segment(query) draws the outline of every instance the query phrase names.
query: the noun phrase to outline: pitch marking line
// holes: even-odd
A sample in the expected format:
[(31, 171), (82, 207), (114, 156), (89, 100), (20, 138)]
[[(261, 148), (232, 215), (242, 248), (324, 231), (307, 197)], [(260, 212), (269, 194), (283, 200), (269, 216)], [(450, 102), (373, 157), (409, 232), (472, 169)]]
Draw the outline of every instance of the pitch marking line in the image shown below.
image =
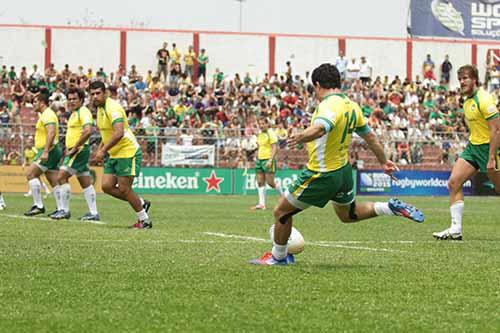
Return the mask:
[[(405, 251), (397, 250), (382, 248), (376, 248), (356, 246), (351, 246), (333, 243), (323, 242), (307, 242), (307, 246), (308, 245), (323, 247), (330, 247), (351, 249), (358, 250), (363, 250), (377, 252), (407, 252)], [(218, 237), (239, 239), (260, 242), (270, 242), (266, 239), (253, 237), (236, 235), (232, 234), (228, 234), (215, 232), (204, 232), (206, 235)]]
[[(37, 217), (35, 216), (29, 217), (21, 215), (9, 214), (0, 214), (0, 216), (3, 216), (11, 218), (18, 218), (28, 220), (36, 220), (45, 221), (56, 222), (60, 220), (54, 220), (50, 218), (44, 217)], [(83, 221), (71, 219), (67, 220), (68, 222), (89, 223), (103, 225), (107, 224), (106, 222), (98, 221)]]

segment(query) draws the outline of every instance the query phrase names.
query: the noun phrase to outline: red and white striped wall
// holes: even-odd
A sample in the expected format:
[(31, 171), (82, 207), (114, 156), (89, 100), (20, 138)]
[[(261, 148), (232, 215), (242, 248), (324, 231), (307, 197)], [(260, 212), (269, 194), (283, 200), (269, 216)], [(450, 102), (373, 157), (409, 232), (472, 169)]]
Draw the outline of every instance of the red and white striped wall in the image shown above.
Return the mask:
[[(208, 70), (209, 76), (218, 68), (228, 75), (249, 73), (254, 77), (262, 78), (263, 73), (284, 73), (286, 61), (291, 61), (294, 72), (301, 75), (323, 62), (334, 62), (338, 54), (342, 49), (348, 58), (364, 56), (373, 64), (374, 76), (380, 75), (412, 77), (421, 73), (421, 67), (427, 53), (431, 54), (437, 66), (444, 60), (444, 56), (448, 53), (455, 69), (464, 64), (471, 63), (478, 66), (483, 77), (488, 49), (500, 49), (500, 42), (490, 41), (456, 40), (422, 38), (418, 39), (371, 37), (351, 37), (347, 36), (247, 33), (153, 29), (132, 29), (4, 24), (0, 26), (0, 64), (13, 65), (17, 68), (38, 64), (40, 68), (48, 67), (51, 62), (60, 70), (67, 63), (74, 71), (80, 65), (86, 68), (91, 67), (96, 71), (101, 67), (108, 72), (116, 70), (119, 64), (127, 66), (134, 64), (142, 74), (156, 66), (155, 54), (165, 41), (169, 43), (169, 49), (174, 42), (182, 53), (192, 44), (197, 54), (201, 48), (205, 48), (210, 59)], [(456, 84), (456, 75), (452, 75), (452, 84)]]

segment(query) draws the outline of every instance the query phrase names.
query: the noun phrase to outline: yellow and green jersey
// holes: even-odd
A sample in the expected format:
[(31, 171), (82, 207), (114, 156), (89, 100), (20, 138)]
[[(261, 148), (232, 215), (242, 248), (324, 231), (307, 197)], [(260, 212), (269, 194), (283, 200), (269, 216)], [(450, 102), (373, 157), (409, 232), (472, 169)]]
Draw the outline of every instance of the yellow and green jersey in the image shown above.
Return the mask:
[(122, 121), (124, 128), (124, 135), (108, 152), (111, 158), (130, 158), (134, 156), (136, 152), (140, 147), (134, 135), (129, 127), (128, 120), (125, 112), (121, 105), (116, 101), (110, 98), (107, 98), (104, 107), (99, 107), (97, 114), (97, 125), (100, 131), (103, 143), (106, 144), (111, 140), (113, 133), (113, 125)]
[(258, 152), (257, 157), (259, 160), (268, 159), (272, 158), (272, 145), (277, 143), (278, 140), (276, 134), (270, 129), (269, 129), (265, 132), (261, 131), (258, 135), (257, 140), (258, 148)]
[(486, 144), (490, 142), (490, 133), (488, 125), (488, 121), (497, 118), (499, 115), (493, 96), (482, 89), (478, 89), (472, 97), (466, 99), (463, 106), (466, 120), (470, 131), (469, 141), (475, 145)]
[(28, 148), (24, 150), (24, 155), (25, 161), (28, 165), (32, 163), (35, 157), (37, 152), (35, 148), (34, 147), (29, 149)]
[(321, 102), (315, 111), (311, 120), (311, 125), (322, 124), (326, 132), (322, 137), (308, 143), (307, 146), (309, 157), (307, 169), (318, 172), (328, 172), (337, 170), (349, 163), (348, 154), (348, 148), (354, 131), (361, 135), (367, 134), (370, 130), (358, 104), (352, 101), (343, 94), (332, 94), (325, 97)]
[[(87, 107), (83, 106), (77, 110), (72, 112), (67, 124), (67, 129), (65, 141), (67, 148), (70, 149), (74, 147), (80, 138), (82, 134), (84, 127), (88, 126), (93, 124), (93, 120), (91, 112)], [(86, 145), (90, 142), (87, 140)]]
[(53, 143), (51, 143), (51, 147), (52, 146), (58, 143), (59, 135), (59, 127), (58, 118), (55, 112), (51, 108), (46, 108), (40, 115), (39, 113), (39, 118), (36, 124), (35, 133), (35, 149), (42, 149), (46, 146), (47, 134), (46, 126), (54, 125), (56, 129), (56, 134)]

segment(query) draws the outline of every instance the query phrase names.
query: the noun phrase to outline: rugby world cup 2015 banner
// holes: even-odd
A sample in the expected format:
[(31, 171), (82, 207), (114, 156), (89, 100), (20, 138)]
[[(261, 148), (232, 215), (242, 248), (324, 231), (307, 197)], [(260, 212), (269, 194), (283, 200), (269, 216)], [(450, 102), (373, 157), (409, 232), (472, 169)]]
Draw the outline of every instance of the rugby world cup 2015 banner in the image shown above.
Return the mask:
[(409, 25), (413, 36), (423, 36), (476, 39), (491, 39), (496, 40), (500, 39), (500, 0), (412, 0), (410, 5), (411, 15), (411, 21)]
[(207, 145), (185, 146), (168, 144), (164, 144), (162, 150), (162, 164), (166, 166), (179, 166), (183, 165), (198, 166), (213, 166), (215, 158), (215, 145)]
[[(357, 190), (359, 195), (401, 195), (424, 196), (449, 196), (448, 185), (448, 179), (450, 175), (450, 171), (401, 171), (396, 174), (397, 179), (390, 179), (392, 178), (379, 170), (358, 170), (358, 186)], [(464, 184), (463, 191), (465, 195), (473, 195), (472, 182), (469, 180)]]

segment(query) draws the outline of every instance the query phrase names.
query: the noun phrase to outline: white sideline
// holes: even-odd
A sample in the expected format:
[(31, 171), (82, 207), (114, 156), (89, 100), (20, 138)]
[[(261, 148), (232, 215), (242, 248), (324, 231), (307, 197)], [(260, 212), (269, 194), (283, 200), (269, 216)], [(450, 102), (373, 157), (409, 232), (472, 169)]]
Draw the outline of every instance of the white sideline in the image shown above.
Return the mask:
[[(405, 251), (397, 250), (382, 248), (376, 248), (356, 246), (352, 246), (344, 245), (332, 242), (312, 242), (308, 241), (307, 244), (308, 245), (323, 247), (331, 247), (351, 249), (359, 250), (363, 250), (377, 252), (407, 252)], [(205, 235), (227, 238), (233, 238), (261, 242), (271, 242), (267, 239), (245, 236), (215, 232), (204, 232)]]
[[(32, 216), (30, 217), (22, 215), (9, 214), (5, 214), (1, 213), (0, 216), (3, 216), (11, 218), (18, 218), (28, 220), (37, 220), (55, 222), (60, 221), (58, 220), (54, 220), (50, 218), (46, 217), (42, 217)], [(65, 220), (71, 222), (85, 223), (89, 223), (103, 225), (107, 224), (106, 222), (98, 221), (83, 221), (72, 219), (68, 219), (70, 220)]]

